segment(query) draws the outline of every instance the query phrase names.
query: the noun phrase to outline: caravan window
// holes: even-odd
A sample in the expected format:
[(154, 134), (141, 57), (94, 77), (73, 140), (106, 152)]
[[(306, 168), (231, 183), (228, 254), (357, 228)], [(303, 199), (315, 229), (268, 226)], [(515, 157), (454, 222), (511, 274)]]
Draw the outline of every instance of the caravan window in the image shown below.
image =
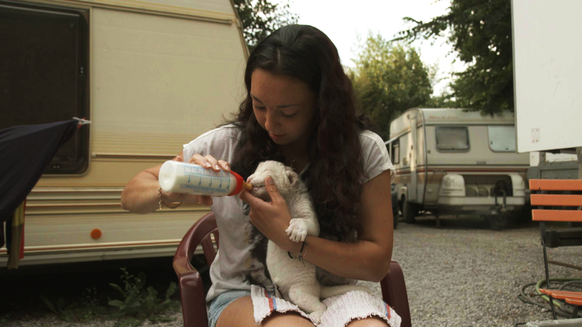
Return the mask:
[[(0, 29), (2, 36), (2, 49), (0, 53), (0, 106), (2, 112), (0, 116), (0, 129), (21, 125), (30, 125), (69, 120), (75, 117), (90, 119), (87, 85), (88, 69), (88, 46), (89, 34), (86, 10), (82, 10), (15, 2), (0, 1)], [(44, 173), (53, 174), (78, 174), (87, 170), (89, 158), (89, 128), (84, 127), (78, 130), (72, 138), (61, 147)]]
[(437, 149), (442, 150), (456, 151), (457, 150), (469, 150), (469, 142), (468, 131), (467, 127), (442, 127), (438, 126), (436, 129), (436, 135)]
[(488, 132), (489, 146), (492, 151), (497, 152), (516, 152), (516, 143), (515, 126), (488, 126)]

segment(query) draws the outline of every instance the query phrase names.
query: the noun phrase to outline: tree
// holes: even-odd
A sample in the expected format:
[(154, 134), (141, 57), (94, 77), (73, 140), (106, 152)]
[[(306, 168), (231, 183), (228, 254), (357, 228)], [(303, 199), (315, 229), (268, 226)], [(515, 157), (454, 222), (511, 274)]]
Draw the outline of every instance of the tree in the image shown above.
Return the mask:
[(506, 109), (514, 110), (511, 17), (511, 9), (510, 0), (453, 0), (447, 14), (434, 18), (428, 22), (418, 21), (406, 16), (404, 20), (415, 23), (414, 27), (408, 30), (400, 32), (400, 36), (393, 40), (407, 40), (411, 42), (419, 38), (432, 39), (448, 35), (448, 41), (452, 43), (460, 59), (469, 65), (464, 72), (456, 73), (456, 78), (451, 85), (457, 105), (490, 114)]
[(296, 24), (298, 20), (298, 16), (290, 12), (288, 2), (283, 2), (276, 4), (269, 3), (269, 0), (234, 0), (234, 6), (238, 13), (242, 23), (245, 40), (247, 44), (251, 49), (257, 44), (271, 33), (280, 27), (290, 24)]
[(391, 120), (407, 109), (425, 104), (429, 99), (433, 91), (430, 81), (428, 68), (422, 63), (416, 50), (412, 48), (406, 48), (399, 44), (393, 44), (378, 35), (368, 37), (356, 63), (355, 71), (350, 74), (353, 82), (356, 95), (361, 109), (379, 128), (379, 133), (386, 141), (389, 137), (389, 127)]

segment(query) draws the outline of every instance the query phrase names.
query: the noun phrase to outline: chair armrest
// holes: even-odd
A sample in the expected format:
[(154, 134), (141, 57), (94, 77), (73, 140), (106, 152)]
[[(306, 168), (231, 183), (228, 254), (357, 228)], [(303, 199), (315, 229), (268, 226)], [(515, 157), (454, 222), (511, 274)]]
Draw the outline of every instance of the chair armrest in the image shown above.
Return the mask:
[(184, 326), (187, 327), (208, 327), (208, 322), (203, 281), (200, 274), (190, 263), (191, 256), (181, 243), (173, 260), (173, 266), (178, 278), (180, 292)]
[(411, 319), (409, 305), (404, 277), (401, 267), (396, 261), (392, 261), (390, 267), (389, 271), (385, 278), (380, 283), (382, 290), (383, 300), (389, 305), (399, 314), (402, 319), (402, 327), (411, 327)]
[(206, 311), (205, 295), (203, 282), (200, 274), (190, 263), (193, 253), (190, 247), (188, 246), (191, 238), (191, 232), (194, 228), (191, 229), (180, 244), (174, 257), (173, 266), (178, 278), (182, 307), (188, 309), (183, 311), (184, 326), (198, 326), (203, 323), (202, 318), (205, 320), (203, 326), (208, 326)]
[(197, 247), (211, 231), (216, 229), (216, 224), (213, 212), (202, 218), (190, 228), (181, 241), (174, 256), (173, 263), (173, 267), (177, 275), (179, 284), (183, 317), (185, 327), (207, 327), (208, 323), (204, 284), (199, 272), (190, 263), (195, 251)]
[(184, 326), (199, 327), (206, 327), (208, 324), (204, 287), (202, 279), (199, 273), (194, 269), (191, 271), (185, 272), (179, 276), (179, 283), (181, 299), (181, 304), (183, 308), (187, 308), (187, 310), (182, 310), (184, 322)]

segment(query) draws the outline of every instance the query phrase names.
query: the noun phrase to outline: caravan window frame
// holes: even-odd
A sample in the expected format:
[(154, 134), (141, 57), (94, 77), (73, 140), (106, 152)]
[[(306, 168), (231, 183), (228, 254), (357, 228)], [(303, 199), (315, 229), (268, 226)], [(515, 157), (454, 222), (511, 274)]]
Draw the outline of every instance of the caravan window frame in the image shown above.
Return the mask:
[[(0, 0), (0, 28), (5, 27), (9, 32), (5, 34), (11, 45), (0, 57), (6, 64), (5, 78), (0, 77), (0, 88), (6, 89), (6, 96), (0, 98), (0, 107), (11, 108), (11, 112), (4, 113), (0, 129), (21, 125), (29, 125), (49, 123), (73, 119), (73, 117), (90, 119), (89, 82), (89, 43), (90, 39), (89, 8), (82, 8), (37, 4)], [(79, 175), (87, 172), (90, 159), (90, 138), (89, 125), (79, 130), (61, 147), (45, 170), (43, 174), (60, 175)]]
[[(436, 147), (437, 151), (442, 152), (446, 152), (450, 153), (452, 152), (456, 153), (461, 152), (468, 152), (471, 150), (471, 146), (468, 126), (462, 126), (449, 125), (445, 126), (435, 126), (435, 139)], [(465, 130), (466, 134), (466, 140), (467, 148), (465, 149), (452, 149), (442, 148), (439, 146), (438, 137), (438, 131), (444, 129), (461, 129)]]

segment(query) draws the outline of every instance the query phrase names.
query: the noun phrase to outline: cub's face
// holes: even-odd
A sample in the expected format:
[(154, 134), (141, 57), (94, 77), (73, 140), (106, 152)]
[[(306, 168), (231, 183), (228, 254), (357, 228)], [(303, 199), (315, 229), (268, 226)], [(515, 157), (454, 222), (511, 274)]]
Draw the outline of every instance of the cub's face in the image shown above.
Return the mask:
[(251, 194), (266, 201), (270, 201), (270, 197), (265, 187), (265, 179), (267, 176), (271, 176), (280, 194), (284, 197), (294, 187), (298, 180), (299, 176), (292, 169), (277, 161), (264, 161), (259, 164), (255, 172), (246, 179), (248, 183), (252, 184), (253, 188)]

